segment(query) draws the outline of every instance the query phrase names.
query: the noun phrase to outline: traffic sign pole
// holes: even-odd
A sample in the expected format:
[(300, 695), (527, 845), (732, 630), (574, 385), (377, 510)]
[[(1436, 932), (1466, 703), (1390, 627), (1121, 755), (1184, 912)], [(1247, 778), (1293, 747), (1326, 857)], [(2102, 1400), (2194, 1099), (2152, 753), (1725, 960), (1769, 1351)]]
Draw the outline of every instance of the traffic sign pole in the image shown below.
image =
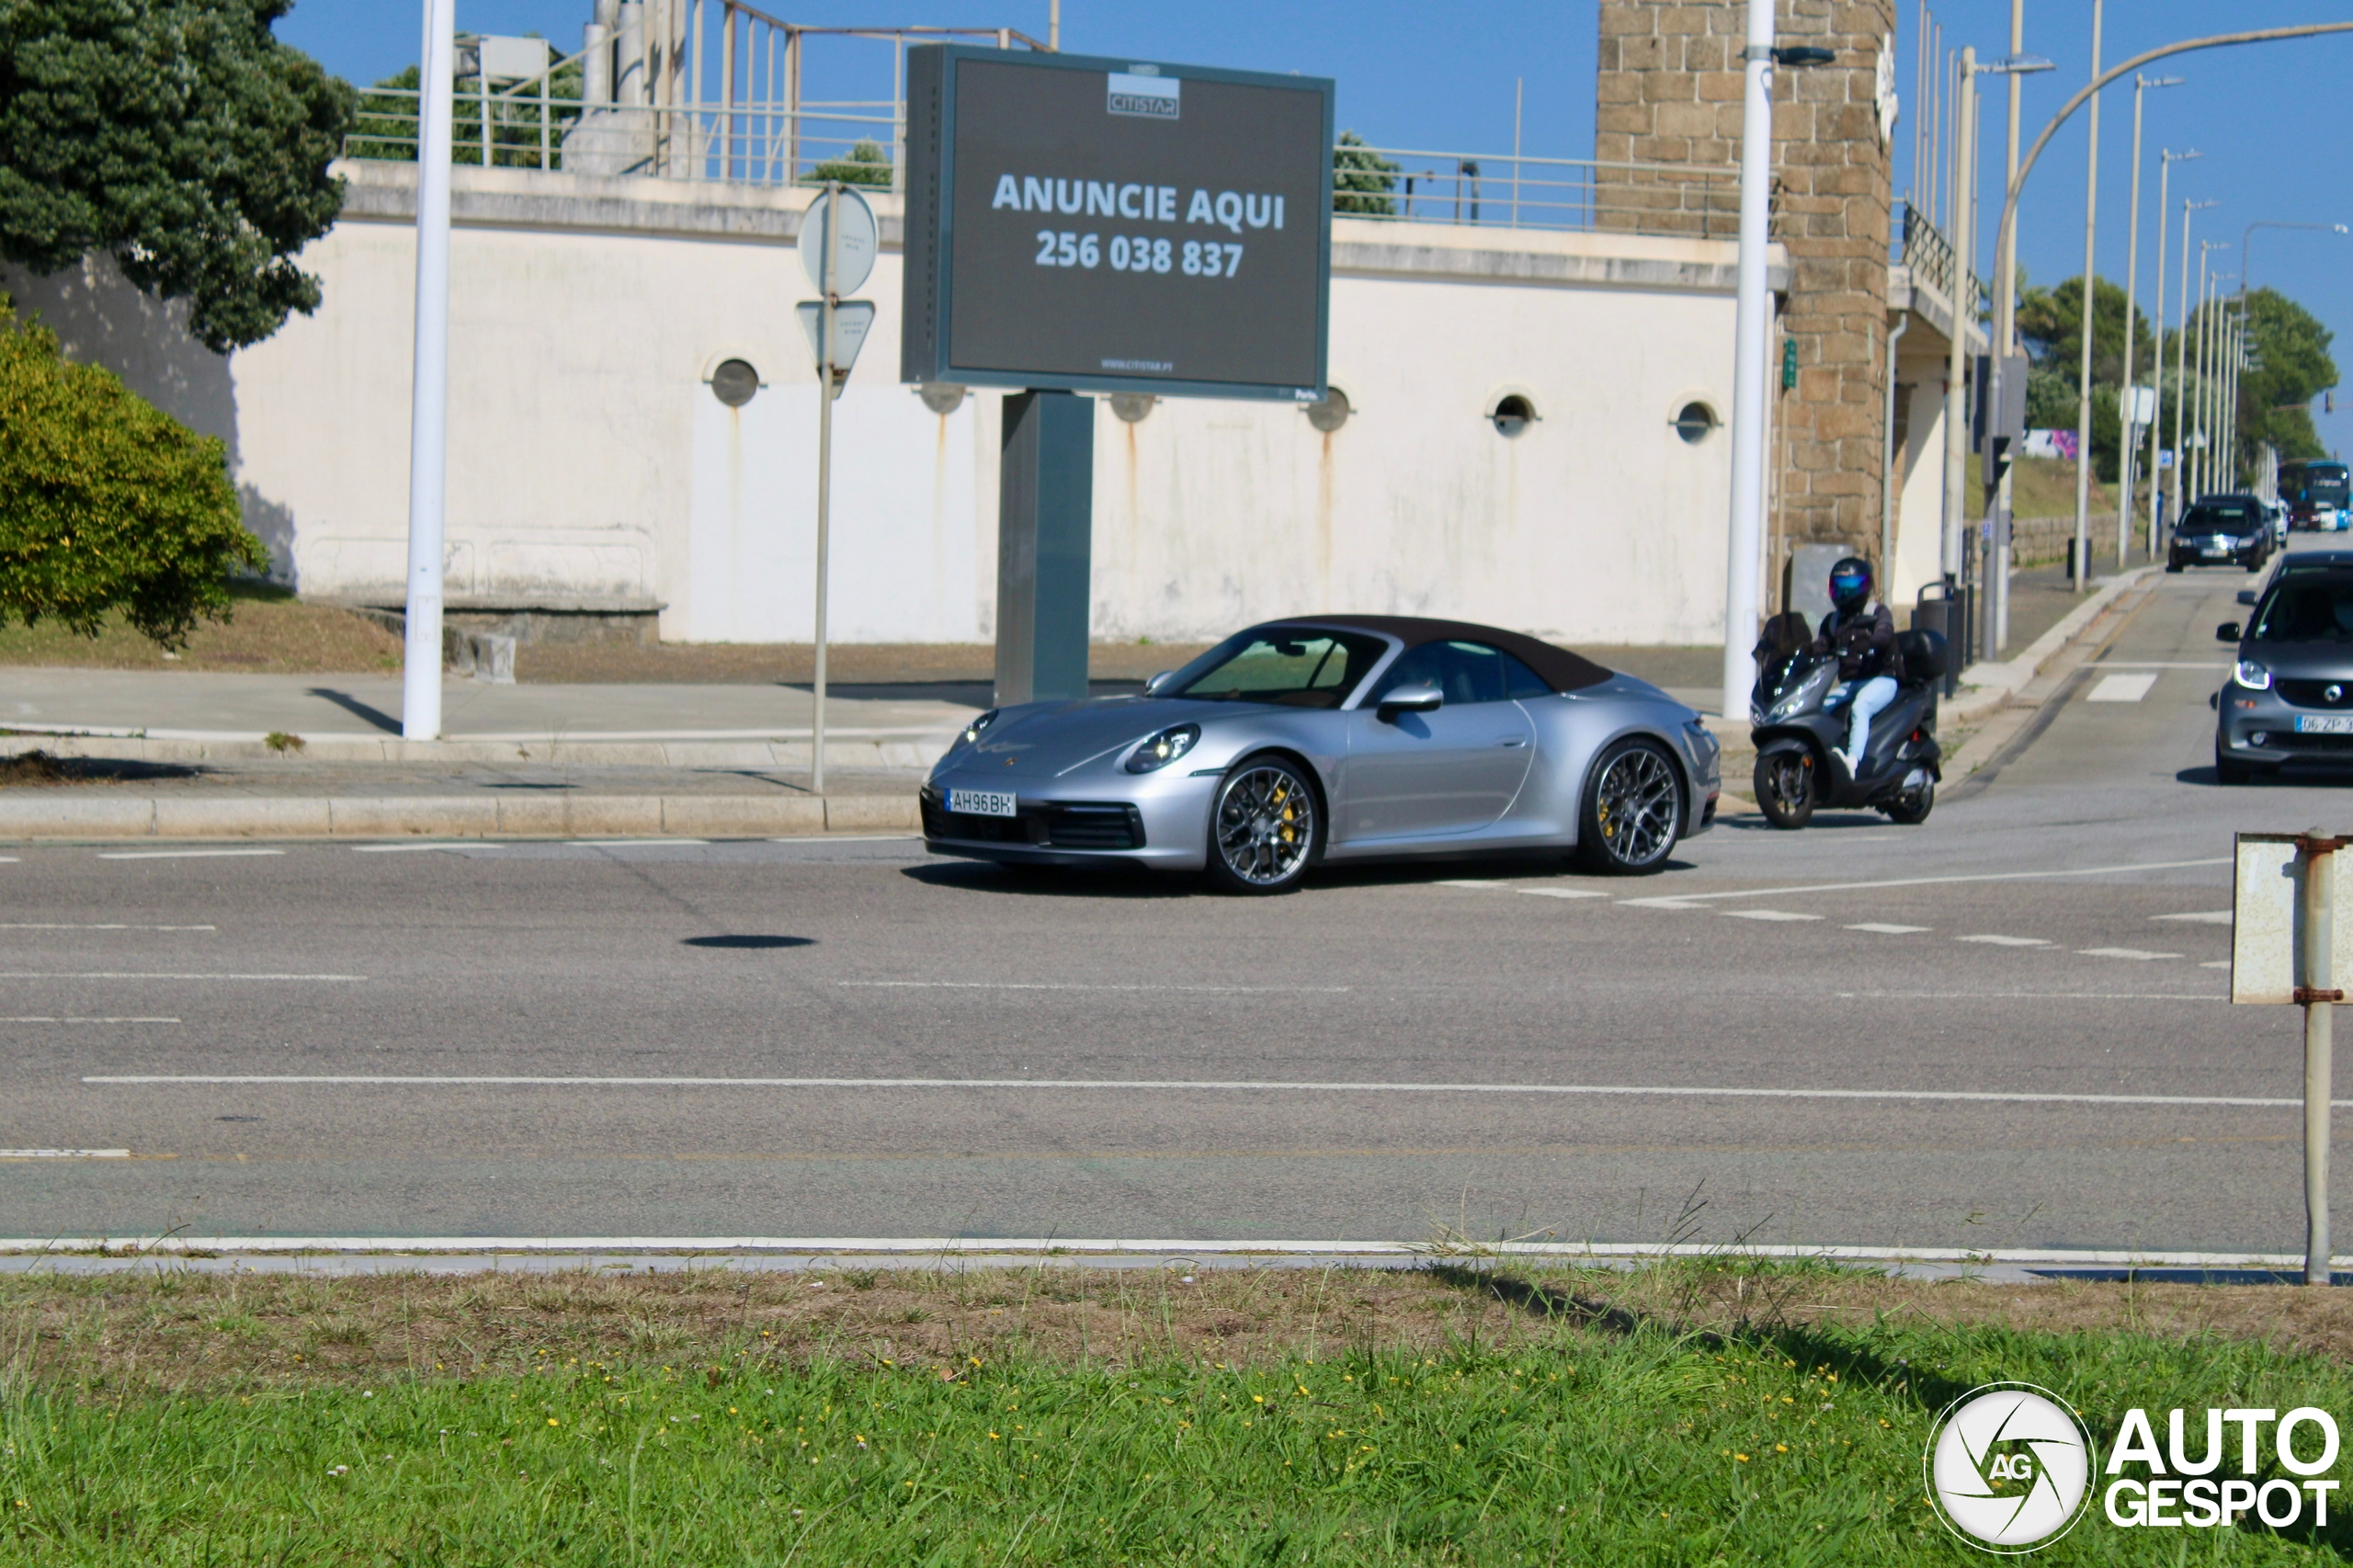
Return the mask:
[(2342, 842), (2314, 828), (2298, 845), (2305, 863), (2302, 894), (2304, 985), (2299, 999), (2304, 1002), (2304, 1178), (2307, 1210), (2306, 1285), (2332, 1284), (2328, 1175), (2333, 1066), (2333, 1004), (2340, 994), (2333, 976), (2335, 852)]
[(825, 187), (824, 272), (819, 363), (819, 437), (814, 630), (814, 701), (813, 725), (813, 792), (822, 798), (824, 790), (831, 432), (834, 394), (835, 322), (840, 267), (839, 182), (828, 181)]

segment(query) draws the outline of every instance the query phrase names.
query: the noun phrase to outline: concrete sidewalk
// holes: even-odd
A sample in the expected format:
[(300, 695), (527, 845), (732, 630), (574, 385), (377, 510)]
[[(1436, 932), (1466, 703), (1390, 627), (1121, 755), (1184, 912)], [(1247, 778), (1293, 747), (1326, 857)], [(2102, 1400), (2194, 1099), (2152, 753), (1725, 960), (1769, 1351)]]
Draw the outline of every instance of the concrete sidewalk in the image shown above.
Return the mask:
[[(22, 668), (0, 671), (0, 731), (64, 737), (46, 747), (58, 754), (153, 763), (248, 761), (271, 756), (264, 737), (273, 733), (301, 737), (303, 756), (313, 760), (362, 763), (563, 762), (606, 766), (809, 767), (814, 700), (807, 689), (773, 684), (494, 686), (454, 679), (444, 682), (444, 740), (415, 744), (400, 739), (401, 682), (391, 676), (250, 675)], [(976, 710), (967, 701), (861, 694), (855, 690), (827, 699), (828, 767), (914, 769), (928, 767)]]

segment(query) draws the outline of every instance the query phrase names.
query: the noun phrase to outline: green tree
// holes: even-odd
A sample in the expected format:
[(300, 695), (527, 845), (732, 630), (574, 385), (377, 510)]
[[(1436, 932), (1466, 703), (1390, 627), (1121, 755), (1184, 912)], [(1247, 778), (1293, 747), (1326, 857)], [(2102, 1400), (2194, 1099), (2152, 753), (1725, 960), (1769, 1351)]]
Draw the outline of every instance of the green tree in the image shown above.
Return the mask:
[(269, 560), (261, 542), (243, 527), (220, 439), (197, 436), (127, 390), (112, 372), (63, 359), (54, 334), (37, 326), (20, 326), (0, 295), (0, 626), (52, 618), (93, 636), (109, 613), (119, 611), (135, 630), (167, 646), (182, 646), (199, 619), (227, 619), (231, 574), (266, 571)]
[(887, 153), (876, 141), (861, 140), (855, 143), (846, 158), (821, 162), (814, 165), (806, 178), (807, 182), (839, 181), (846, 184), (884, 189), (890, 187), (892, 173)]
[[(2021, 286), (2018, 307), (2018, 333), (2033, 363), (2029, 381), (2029, 426), (2037, 428), (2077, 429), (2082, 363), (2083, 279), (2077, 276), (2047, 290)], [(2125, 339), (2126, 297), (2122, 287), (2099, 278), (2093, 295), (2092, 452), (2095, 472), (2104, 481), (2114, 482), (2120, 474), (2120, 413)], [(2154, 374), (2155, 341), (2147, 315), (2136, 307), (2132, 316), (2134, 381), (2146, 386)]]
[(44, 274), (60, 270), (91, 251), (111, 252), (127, 278), (150, 294), (190, 300), (193, 333), (218, 353), (259, 341), (277, 330), (291, 311), (311, 312), (321, 299), (318, 280), (297, 268), (292, 256), (328, 228), (341, 208), (342, 185), (325, 173), (351, 118), (352, 90), (268, 30), (293, 0), (0, 0), (0, 256)]
[(1334, 153), (1335, 213), (1393, 217), (1397, 210), (1392, 195), (1402, 165), (1368, 149), (1362, 138), (1353, 131), (1343, 131)]
[(2244, 470), (2251, 472), (2260, 447), (2268, 442), (2285, 459), (2313, 459), (2327, 455), (2313, 424), (2309, 405), (2324, 390), (2336, 386), (2338, 373), (2329, 351), (2334, 335), (2300, 304), (2268, 288), (2256, 290), (2246, 300), (2249, 356), (2256, 367), (2243, 371), (2239, 388), (2239, 427)]

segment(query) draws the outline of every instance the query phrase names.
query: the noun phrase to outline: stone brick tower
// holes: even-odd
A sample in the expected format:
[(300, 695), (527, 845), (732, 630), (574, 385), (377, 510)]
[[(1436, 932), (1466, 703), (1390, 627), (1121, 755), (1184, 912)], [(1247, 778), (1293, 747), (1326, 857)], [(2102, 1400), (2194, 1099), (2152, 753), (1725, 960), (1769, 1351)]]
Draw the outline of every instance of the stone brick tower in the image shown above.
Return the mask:
[[(1797, 386), (1782, 392), (1780, 343), (1772, 364), (1777, 495), (1769, 529), (1775, 542), (1774, 578), (1792, 545), (1831, 543), (1874, 559), (1879, 552), (1890, 230), (1892, 127), (1881, 110), (1894, 27), (1893, 0), (1777, 0), (1780, 41), (1833, 49), (1836, 64), (1775, 72), (1773, 236), (1786, 246), (1791, 266), (1779, 329), (1796, 346)], [(1600, 0), (1596, 159), (1602, 161), (1697, 165), (1735, 165), (1740, 155), (1747, 0)], [(1604, 172), (1596, 202), (1601, 226), (1731, 237), (1737, 192), (1711, 177), (1705, 197), (1665, 173)]]

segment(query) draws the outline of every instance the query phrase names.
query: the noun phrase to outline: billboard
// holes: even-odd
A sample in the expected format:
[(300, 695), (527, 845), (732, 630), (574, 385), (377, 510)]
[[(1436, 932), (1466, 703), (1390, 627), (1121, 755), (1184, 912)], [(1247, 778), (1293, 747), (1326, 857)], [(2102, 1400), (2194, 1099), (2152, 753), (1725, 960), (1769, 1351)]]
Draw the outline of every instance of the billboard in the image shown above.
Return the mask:
[(1334, 85), (1326, 79), (938, 44), (909, 51), (903, 381), (1313, 401), (1324, 396), (1328, 326)]

